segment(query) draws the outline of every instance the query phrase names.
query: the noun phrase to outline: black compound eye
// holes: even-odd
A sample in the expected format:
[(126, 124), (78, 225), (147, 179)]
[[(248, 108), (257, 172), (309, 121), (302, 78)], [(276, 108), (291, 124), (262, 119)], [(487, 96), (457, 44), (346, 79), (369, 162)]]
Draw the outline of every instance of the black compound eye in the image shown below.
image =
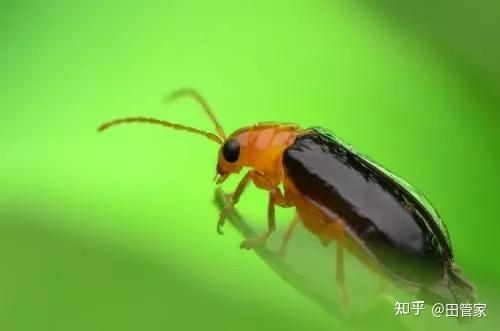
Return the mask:
[(240, 153), (240, 145), (238, 141), (234, 139), (231, 139), (224, 144), (222, 150), (222, 154), (224, 158), (227, 162), (233, 163), (237, 161)]

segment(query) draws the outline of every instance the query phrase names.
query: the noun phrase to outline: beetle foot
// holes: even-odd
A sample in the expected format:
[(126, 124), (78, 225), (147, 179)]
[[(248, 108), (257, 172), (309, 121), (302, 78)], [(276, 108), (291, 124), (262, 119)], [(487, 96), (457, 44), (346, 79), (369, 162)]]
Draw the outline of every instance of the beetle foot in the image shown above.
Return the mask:
[(380, 277), (378, 286), (377, 287), (377, 293), (380, 295), (378, 296), (383, 296), (387, 293), (388, 285), (388, 280), (383, 276), (381, 277)]
[(252, 249), (260, 246), (266, 243), (267, 236), (261, 236), (263, 237), (251, 238), (246, 239), (241, 243), (240, 248), (245, 249)]
[(343, 281), (339, 282), (339, 292), (340, 306), (341, 308), (344, 312), (348, 310), (350, 305), (348, 292)]
[(233, 205), (232, 203), (225, 206), (220, 214), (219, 219), (217, 223), (217, 232), (221, 235), (225, 233), (222, 231), (222, 227), (224, 226), (227, 215), (234, 207), (234, 203)]
[(287, 255), (287, 248), (282, 245), (279, 250), (278, 252), (278, 256), (282, 259), (285, 259)]
[(234, 193), (224, 193), (224, 195), (226, 199), (226, 201), (227, 199), (229, 203), (233, 203)]
[(346, 291), (341, 291), (340, 298), (340, 304), (341, 308), (344, 312), (349, 310), (350, 303), (349, 302), (349, 297)]

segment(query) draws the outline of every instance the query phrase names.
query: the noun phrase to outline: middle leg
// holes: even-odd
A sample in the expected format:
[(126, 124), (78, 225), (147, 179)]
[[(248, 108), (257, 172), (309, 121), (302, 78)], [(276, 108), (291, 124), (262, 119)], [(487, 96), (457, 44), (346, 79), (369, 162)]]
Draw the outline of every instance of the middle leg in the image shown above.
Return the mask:
[(275, 206), (278, 205), (282, 207), (288, 207), (292, 206), (286, 199), (277, 187), (273, 188), (269, 191), (268, 214), (268, 229), (260, 236), (256, 238), (250, 238), (246, 239), (241, 243), (240, 248), (251, 249), (264, 244), (267, 240), (276, 227), (275, 216)]

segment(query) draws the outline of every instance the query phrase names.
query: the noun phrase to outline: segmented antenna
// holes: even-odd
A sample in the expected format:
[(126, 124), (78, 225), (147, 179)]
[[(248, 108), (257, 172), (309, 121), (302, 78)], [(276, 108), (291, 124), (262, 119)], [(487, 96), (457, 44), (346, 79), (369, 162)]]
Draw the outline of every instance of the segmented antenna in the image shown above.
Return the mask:
[(105, 131), (111, 127), (123, 124), (136, 123), (146, 123), (163, 126), (172, 129), (185, 131), (196, 134), (201, 135), (219, 144), (223, 142), (220, 137), (212, 133), (200, 130), (192, 127), (186, 126), (179, 124), (153, 118), (141, 117), (128, 117), (126, 118), (122, 118), (103, 123), (98, 129), (99, 132)]
[(215, 129), (218, 135), (222, 141), (226, 141), (226, 136), (224, 131), (213, 111), (210, 108), (206, 101), (197, 91), (193, 89), (186, 88), (177, 90), (170, 94), (165, 98), (165, 101), (171, 101), (176, 100), (183, 97), (188, 97), (193, 99), (199, 103), (205, 111), (215, 125)]

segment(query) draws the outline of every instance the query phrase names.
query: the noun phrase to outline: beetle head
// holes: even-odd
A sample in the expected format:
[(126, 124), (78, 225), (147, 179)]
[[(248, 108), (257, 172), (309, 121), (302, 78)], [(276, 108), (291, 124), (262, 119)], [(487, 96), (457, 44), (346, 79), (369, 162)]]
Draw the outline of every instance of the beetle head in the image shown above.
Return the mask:
[(232, 174), (240, 172), (243, 166), (241, 160), (242, 162), (243, 147), (239, 140), (235, 137), (229, 137), (222, 145), (219, 151), (218, 157), (218, 161), (216, 171), (216, 175), (214, 181), (218, 184), (222, 183)]

